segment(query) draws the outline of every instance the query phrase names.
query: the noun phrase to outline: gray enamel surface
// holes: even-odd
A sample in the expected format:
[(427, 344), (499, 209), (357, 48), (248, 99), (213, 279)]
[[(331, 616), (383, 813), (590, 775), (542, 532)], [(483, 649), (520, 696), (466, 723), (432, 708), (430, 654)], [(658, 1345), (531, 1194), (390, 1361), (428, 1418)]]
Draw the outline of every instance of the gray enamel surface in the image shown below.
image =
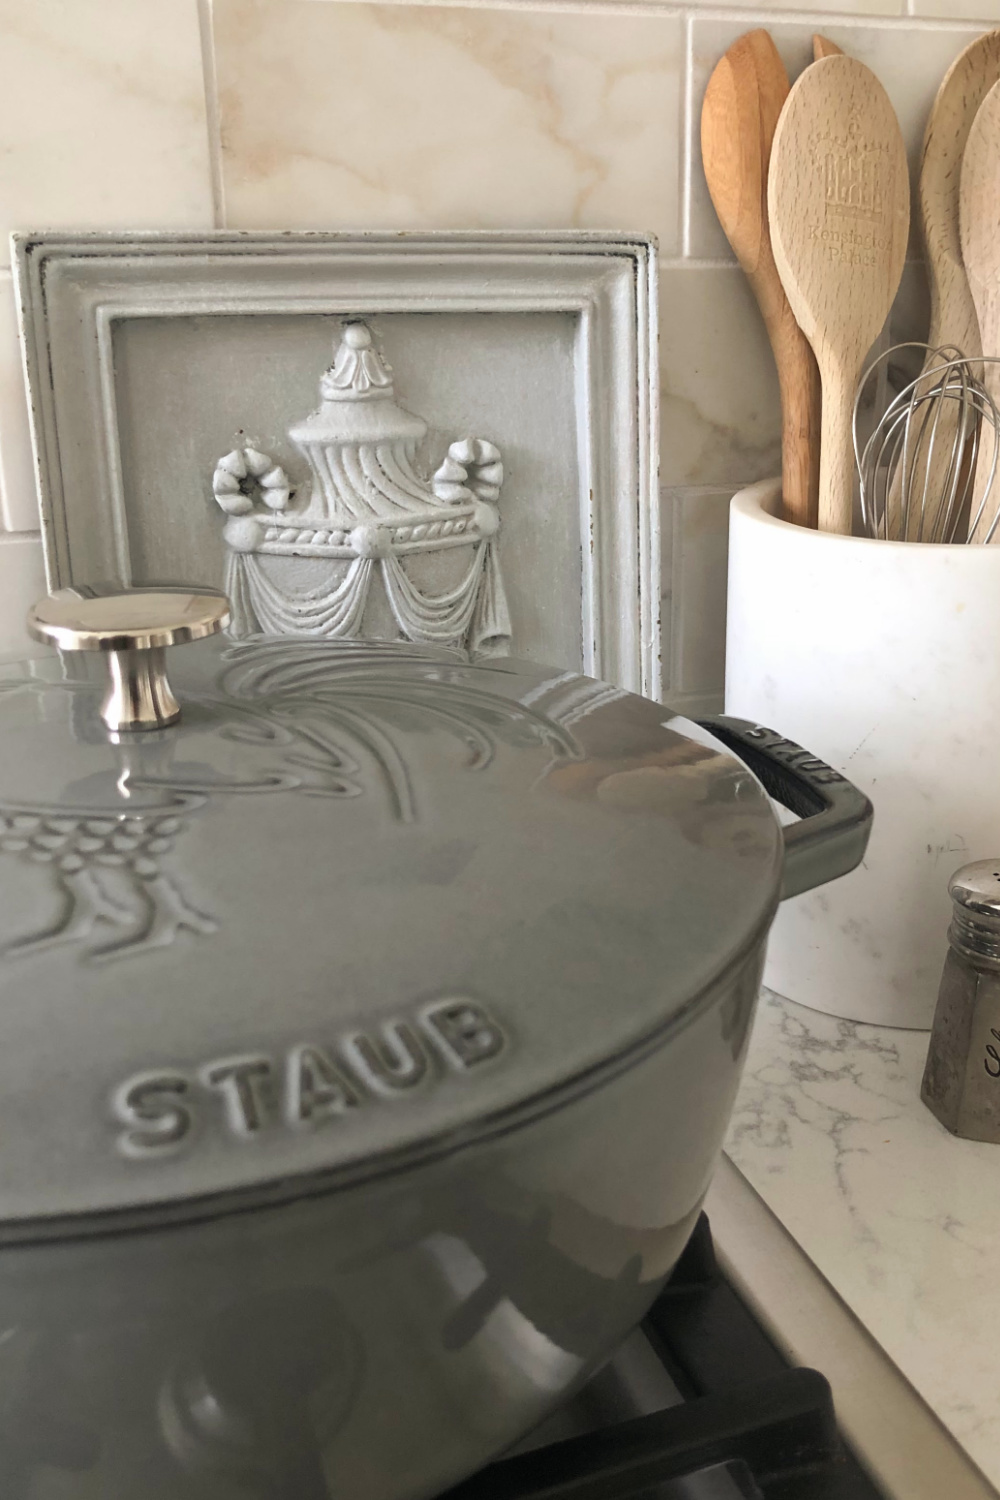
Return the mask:
[[(7, 1220), (154, 1204), (347, 1165), (474, 1129), (617, 1058), (658, 1030), (764, 933), (780, 881), (780, 831), (757, 781), (731, 756), (676, 732), (665, 708), (571, 674), (506, 660), (471, 667), (449, 653), (391, 646), (204, 642), (171, 653), (171, 679), (184, 707), (180, 725), (115, 746), (98, 720), (101, 663), (73, 657), (7, 670), (0, 682), (0, 1130), (4, 1139), (0, 1215)], [(409, 1077), (385, 1078), (371, 1060), (388, 1023), (402, 1022)], [(472, 1058), (457, 1056), (440, 1025), (444, 1002), (465, 1006)], [(241, 1109), (233, 1061), (251, 1066)], [(288, 1078), (309, 1083), (306, 1120)], [(170, 1104), (181, 1104), (183, 1120), (171, 1136)]]

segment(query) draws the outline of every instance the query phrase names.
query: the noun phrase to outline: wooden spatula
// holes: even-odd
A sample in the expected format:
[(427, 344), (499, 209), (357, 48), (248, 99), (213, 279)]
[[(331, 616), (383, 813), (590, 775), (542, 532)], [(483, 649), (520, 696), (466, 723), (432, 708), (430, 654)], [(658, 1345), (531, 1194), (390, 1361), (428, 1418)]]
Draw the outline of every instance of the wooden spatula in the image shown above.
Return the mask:
[[(1000, 355), (1000, 82), (986, 94), (969, 131), (962, 161), (960, 189), (960, 231), (963, 260), (978, 321), (982, 354)], [(983, 497), (993, 455), (992, 431), (985, 422), (978, 464), (972, 512), (974, 520)], [(983, 380), (994, 401), (1000, 403), (1000, 369), (994, 364), (983, 365)], [(986, 527), (982, 523), (969, 540), (980, 540)], [(988, 525), (989, 515), (982, 519)]]
[(905, 261), (909, 219), (909, 188), (905, 150), (893, 107), (875, 75), (857, 60), (841, 55), (822, 59), (806, 69), (792, 88), (775, 132), (769, 176), (768, 204), (774, 259), (789, 302), (816, 355), (822, 384), (819, 528), (847, 534), (851, 533), (853, 464), (851, 422), (855, 390), (866, 355), (888, 316)]
[(771, 249), (766, 200), (768, 166), (774, 130), (789, 88), (786, 71), (770, 35), (762, 29), (741, 36), (722, 57), (709, 80), (701, 115), (702, 156), (710, 193), (720, 222), (757, 298), (775, 357), (782, 401), (782, 472), (785, 518), (803, 525), (816, 526), (819, 464), (819, 378), (814, 356), (793, 315), (778, 276)]

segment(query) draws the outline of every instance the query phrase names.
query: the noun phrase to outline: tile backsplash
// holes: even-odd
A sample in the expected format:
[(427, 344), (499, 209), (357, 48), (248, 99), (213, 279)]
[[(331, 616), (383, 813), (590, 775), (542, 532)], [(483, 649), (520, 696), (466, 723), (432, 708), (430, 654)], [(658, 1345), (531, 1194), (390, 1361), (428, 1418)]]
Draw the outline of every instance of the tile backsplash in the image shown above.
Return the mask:
[(655, 233), (665, 254), (677, 253), (680, 152), (678, 138), (685, 50), (685, 25), (679, 16), (348, 3), (257, 4), (255, 0), (215, 0), (215, 53), (221, 133), (223, 202), (229, 226), (242, 228), (317, 227), (523, 228), (606, 227)]
[[(719, 706), (723, 673), (727, 506), (733, 490), (780, 468), (777, 383), (761, 316), (716, 222), (700, 167), (698, 124), (705, 82), (720, 53), (751, 25), (769, 28), (794, 78), (809, 59), (812, 32), (819, 31), (876, 70), (897, 110), (915, 167), (929, 103), (949, 63), (974, 35), (1000, 20), (1000, 0), (856, 0), (844, 11), (779, 4), (717, 7), (604, 0), (510, 0), (510, 4), (358, 4), (348, 0), (52, 0), (0, 0), (0, 246), (10, 228), (263, 228), (590, 227), (654, 232), (660, 243), (664, 665), (670, 700), (689, 712)], [(42, 587), (41, 547), (6, 249), (0, 252), (0, 651), (21, 644), (24, 604)], [(893, 337), (919, 337), (926, 329), (927, 295), (916, 237), (891, 326)]]

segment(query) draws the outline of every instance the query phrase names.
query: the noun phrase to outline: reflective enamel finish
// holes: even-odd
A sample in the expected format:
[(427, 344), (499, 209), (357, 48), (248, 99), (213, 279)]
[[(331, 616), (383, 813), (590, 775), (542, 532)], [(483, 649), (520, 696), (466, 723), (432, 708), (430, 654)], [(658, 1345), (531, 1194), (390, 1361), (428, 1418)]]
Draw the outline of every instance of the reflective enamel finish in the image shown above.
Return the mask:
[(575, 675), (508, 659), (472, 666), (449, 652), (356, 643), (202, 641), (176, 654), (175, 684), (184, 712), (176, 727), (115, 742), (100, 722), (99, 662), (82, 653), (0, 682), (0, 1134), (6, 1142), (0, 1216), (9, 1226), (42, 1217), (72, 1229), (75, 1216), (142, 1210), (152, 1217), (205, 1195), (266, 1196), (301, 1179), (332, 1185), (397, 1167), (556, 1107), (655, 1048), (686, 1009), (760, 944), (776, 903), (781, 874), (781, 831), (759, 783), (734, 756), (660, 706)]
[(51, 1480), (62, 1500), (330, 1500), (418, 1500), (435, 1495), (522, 1436), (590, 1374), (643, 1314), (684, 1245), (712, 1175), (739, 1079), (782, 862), (780, 828), (757, 780), (713, 739), (657, 705), (575, 675), (511, 660), (473, 666), (448, 651), (292, 642), (230, 646), (206, 640), (177, 655), (178, 724), (143, 736), (110, 736), (101, 720), (103, 662), (84, 653), (0, 675), (0, 941), (0, 1409), (18, 1414), (1, 1432), (0, 1493), (43, 1493)]
[[(297, 1500), (415, 1500), (438, 1495), (527, 1432), (589, 1376), (642, 1316), (687, 1240), (718, 1155), (736, 1089), (759, 981), (760, 948), (663, 1046), (560, 1110), (403, 1172), (250, 1214), (212, 1215), (178, 1228), (0, 1248), (0, 1401), (36, 1417), (16, 1435), (28, 1480), (57, 1484), (60, 1500), (267, 1500), (294, 1494)], [(12, 1447), (0, 1448), (0, 1479), (10, 1479)]]

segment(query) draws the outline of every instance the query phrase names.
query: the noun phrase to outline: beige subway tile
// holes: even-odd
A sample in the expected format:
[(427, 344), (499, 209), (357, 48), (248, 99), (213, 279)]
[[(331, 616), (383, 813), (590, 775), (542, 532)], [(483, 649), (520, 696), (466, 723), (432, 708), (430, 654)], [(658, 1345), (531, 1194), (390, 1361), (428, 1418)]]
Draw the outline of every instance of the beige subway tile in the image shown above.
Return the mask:
[(7, 257), (6, 238), (10, 229), (204, 227), (212, 224), (212, 205), (197, 0), (157, 0), (156, 5), (128, 0), (0, 0), (0, 51), (3, 57), (3, 85), (0, 97), (0, 262)]
[(25, 623), (28, 607), (46, 592), (41, 539), (38, 534), (19, 533), (15, 535), (0, 535), (0, 655), (18, 654), (37, 655), (40, 648), (31, 641), (27, 634)]
[(12, 284), (9, 273), (0, 273), (0, 520), (7, 531), (36, 531), (40, 524), (32, 457), (25, 390)]
[(668, 699), (684, 707), (696, 701), (704, 711), (720, 706), (724, 687), (729, 505), (734, 489), (728, 486), (722, 489), (681, 489), (674, 492), (672, 508), (673, 527), (670, 650)]
[(1000, 26), (1000, 0), (912, 0), (912, 14), (917, 17), (956, 20), (973, 20), (985, 22), (992, 26)]
[(674, 266), (660, 269), (661, 481), (666, 485), (737, 485), (780, 472), (780, 405), (776, 373), (764, 325), (747, 281), (738, 267), (701, 268)]
[(683, 31), (677, 16), (515, 11), (483, 8), (216, 0), (214, 16), (227, 222), (234, 227), (594, 227), (655, 232), (666, 254), (677, 248)]

